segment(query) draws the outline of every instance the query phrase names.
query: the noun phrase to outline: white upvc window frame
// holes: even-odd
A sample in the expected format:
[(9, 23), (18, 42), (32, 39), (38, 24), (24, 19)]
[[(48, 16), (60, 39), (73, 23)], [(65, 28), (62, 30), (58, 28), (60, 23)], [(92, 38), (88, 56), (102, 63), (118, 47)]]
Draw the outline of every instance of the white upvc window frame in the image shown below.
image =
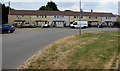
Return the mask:
[(37, 18), (47, 18), (46, 14), (45, 16), (41, 15), (40, 15), (36, 15)]
[(24, 18), (24, 15), (17, 15), (17, 18)]
[(106, 19), (111, 19), (111, 17), (106, 17)]

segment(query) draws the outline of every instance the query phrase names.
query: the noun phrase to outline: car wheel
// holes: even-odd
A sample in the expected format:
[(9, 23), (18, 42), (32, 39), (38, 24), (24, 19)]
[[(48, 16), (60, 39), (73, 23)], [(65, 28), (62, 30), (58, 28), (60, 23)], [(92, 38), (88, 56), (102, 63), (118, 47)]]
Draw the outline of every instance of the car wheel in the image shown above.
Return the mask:
[(8, 29), (7, 33), (11, 33), (10, 29), (9, 31)]
[(8, 30), (7, 33), (13, 33), (13, 31)]
[(13, 33), (15, 31), (10, 31), (10, 33)]

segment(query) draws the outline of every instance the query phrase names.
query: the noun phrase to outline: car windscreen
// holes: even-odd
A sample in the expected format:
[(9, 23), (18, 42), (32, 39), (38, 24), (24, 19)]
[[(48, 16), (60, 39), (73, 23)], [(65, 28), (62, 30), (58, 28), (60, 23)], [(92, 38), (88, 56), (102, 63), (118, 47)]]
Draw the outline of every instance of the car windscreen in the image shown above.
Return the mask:
[(77, 25), (77, 22), (76, 22), (74, 23), (73, 24), (73, 25)]
[(1, 27), (9, 27), (11, 25), (4, 25)]

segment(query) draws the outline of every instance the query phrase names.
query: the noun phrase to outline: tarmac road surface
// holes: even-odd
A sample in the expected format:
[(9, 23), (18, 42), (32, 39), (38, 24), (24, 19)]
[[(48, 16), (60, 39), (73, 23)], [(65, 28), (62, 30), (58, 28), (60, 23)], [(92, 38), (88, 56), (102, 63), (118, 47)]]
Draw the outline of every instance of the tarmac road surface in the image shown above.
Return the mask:
[[(14, 33), (10, 34), (3, 34), (2, 37), (2, 63), (3, 61), (2, 66), (2, 68), (5, 69), (16, 69), (28, 59), (33, 55), (46, 46), (51, 43), (54, 42), (54, 41), (67, 36), (79, 33), (79, 30), (78, 29), (62, 28), (47, 28), (43, 29), (16, 29), (16, 31)], [(82, 32), (86, 32), (101, 31), (106, 31), (119, 30), (116, 28), (89, 28), (85, 29), (82, 29)]]

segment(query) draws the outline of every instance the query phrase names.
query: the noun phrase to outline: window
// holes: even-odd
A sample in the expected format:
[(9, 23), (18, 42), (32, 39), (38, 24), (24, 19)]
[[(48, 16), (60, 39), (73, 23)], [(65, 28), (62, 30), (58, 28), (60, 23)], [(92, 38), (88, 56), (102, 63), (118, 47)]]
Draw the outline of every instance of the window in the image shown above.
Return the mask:
[(44, 18), (44, 16), (41, 16), (41, 18)]
[(83, 16), (80, 17), (83, 18)]
[(53, 17), (56, 18), (56, 16)]
[(106, 17), (106, 19), (111, 19), (111, 17)]
[(97, 17), (89, 17), (89, 19), (97, 19)]
[(29, 22), (24, 23), (27, 24), (29, 24)]
[(1, 27), (9, 27), (9, 25), (4, 25)]
[(38, 15), (35, 17), (40, 18), (47, 18), (47, 16), (40, 16)]
[(24, 15), (21, 16), (24, 17)]
[(76, 18), (76, 16), (73, 17)]
[(47, 18), (47, 16), (44, 17)]
[(32, 20), (32, 24), (35, 24), (34, 20), (33, 22)]
[(64, 18), (64, 16), (59, 16), (59, 18)]
[(77, 22), (76, 22), (72, 25), (77, 25)]
[(54, 18), (64, 18), (64, 16), (54, 16)]
[(18, 18), (23, 18), (25, 16), (23, 15), (17, 15)]
[(37, 17), (41, 17), (37, 15), (36, 17), (39, 18)]
[(47, 24), (47, 21), (45, 21), (45, 24)]

